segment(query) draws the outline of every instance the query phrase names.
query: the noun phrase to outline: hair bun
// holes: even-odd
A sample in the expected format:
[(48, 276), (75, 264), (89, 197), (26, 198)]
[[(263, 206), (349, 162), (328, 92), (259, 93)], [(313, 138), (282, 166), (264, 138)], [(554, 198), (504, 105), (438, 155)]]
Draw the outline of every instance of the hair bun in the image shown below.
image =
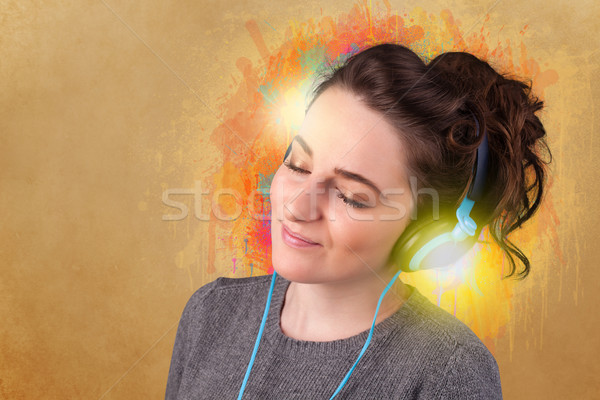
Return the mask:
[[(482, 130), (486, 129), (488, 133), (488, 141), (492, 155), (491, 160), (494, 180), (505, 185), (495, 185), (489, 199), (498, 199), (490, 216), (493, 220), (490, 227), (490, 231), (494, 239), (509, 255), (513, 253), (523, 262), (524, 267), (519, 274), (522, 278), (529, 273), (529, 261), (521, 251), (515, 248), (505, 236), (520, 226), (534, 214), (541, 204), (546, 172), (544, 165), (551, 161), (551, 153), (544, 139), (546, 132), (537, 114), (544, 106), (542, 101), (533, 94), (531, 82), (500, 74), (486, 62), (469, 53), (459, 52), (450, 52), (439, 55), (428, 64), (428, 68), (434, 80), (477, 116)], [(550, 161), (544, 161), (540, 158), (544, 148), (550, 157)], [(515, 271), (511, 257), (511, 274)]]

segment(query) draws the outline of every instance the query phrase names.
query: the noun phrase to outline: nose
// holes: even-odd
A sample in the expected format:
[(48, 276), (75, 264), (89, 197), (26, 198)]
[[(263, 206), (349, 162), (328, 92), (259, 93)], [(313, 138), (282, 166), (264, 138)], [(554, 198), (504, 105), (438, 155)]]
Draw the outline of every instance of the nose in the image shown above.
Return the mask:
[(325, 185), (320, 181), (316, 179), (306, 179), (302, 184), (294, 185), (284, 191), (283, 202), (283, 206), (285, 218), (291, 221), (314, 221), (323, 218), (324, 207), (327, 199)]

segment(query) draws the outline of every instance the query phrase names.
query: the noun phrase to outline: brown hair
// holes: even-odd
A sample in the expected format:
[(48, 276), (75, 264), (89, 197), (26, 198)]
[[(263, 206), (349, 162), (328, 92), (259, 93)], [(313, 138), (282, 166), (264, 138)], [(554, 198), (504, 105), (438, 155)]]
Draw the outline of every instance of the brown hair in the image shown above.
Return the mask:
[[(543, 108), (543, 102), (531, 94), (531, 83), (499, 74), (486, 62), (466, 52), (452, 52), (442, 53), (427, 64), (411, 50), (401, 45), (385, 43), (360, 51), (338, 65), (328, 65), (329, 70), (323, 73), (325, 79), (316, 86), (310, 104), (329, 87), (336, 86), (355, 94), (370, 108), (383, 114), (386, 121), (397, 128), (407, 152), (410, 175), (416, 177), (419, 184), (437, 191), (440, 209), (455, 209), (466, 194), (478, 147), (483, 137), (481, 133), (487, 130), (489, 153), (489, 164), (485, 195), (475, 205), (471, 214), (480, 227), (487, 225), (494, 240), (508, 256), (510, 264), (508, 276), (523, 278), (530, 272), (530, 261), (506, 236), (532, 217), (541, 204), (545, 184), (546, 166), (551, 160), (551, 153), (544, 140), (545, 130), (536, 113)], [(422, 212), (433, 205), (430, 196), (417, 197), (417, 211)], [(547, 150), (550, 160), (546, 162), (540, 158), (542, 145)], [(517, 272), (513, 255), (523, 262), (523, 268)], [(478, 137), (473, 116), (477, 118), (481, 129)]]

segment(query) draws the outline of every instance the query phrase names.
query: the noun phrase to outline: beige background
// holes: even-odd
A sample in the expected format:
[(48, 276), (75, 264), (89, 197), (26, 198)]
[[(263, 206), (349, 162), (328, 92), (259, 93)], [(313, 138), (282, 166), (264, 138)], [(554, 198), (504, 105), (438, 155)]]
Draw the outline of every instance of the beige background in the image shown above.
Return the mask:
[[(118, 399), (163, 397), (175, 330), (182, 308), (193, 291), (222, 273), (179, 268), (177, 257), (190, 240), (206, 238), (202, 222), (189, 219), (176, 225), (160, 220), (165, 211), (160, 198), (165, 188), (191, 188), (205, 169), (199, 137), (209, 134), (219, 122), (212, 113), (235, 79), (240, 81), (239, 57), (257, 61), (260, 55), (245, 25), (248, 20), (267, 21), (274, 29), (261, 29), (267, 45), (278, 45), (289, 21), (347, 12), (353, 2), (288, 1), (280, 4), (265, 1), (185, 3), (106, 1), (48, 1), (41, 5), (12, 0), (0, 2), (0, 100), (0, 399), (62, 398)], [(600, 329), (597, 257), (599, 178), (595, 163), (599, 150), (597, 115), (600, 67), (600, 8), (595, 1), (559, 2), (501, 0), (497, 1), (391, 2), (392, 9), (420, 7), (436, 15), (446, 7), (467, 26), (477, 21), (477, 16), (489, 13), (488, 29), (502, 36), (529, 26), (525, 38), (529, 55), (557, 71), (560, 81), (546, 89), (548, 135), (553, 151), (553, 199), (558, 218), (557, 229), (563, 260), (549, 260), (556, 272), (544, 284), (545, 297), (516, 294), (518, 309), (528, 308), (530, 313), (514, 314), (514, 334), (498, 339), (496, 352), (506, 399), (593, 399), (600, 391)], [(199, 256), (204, 258), (207, 248), (203, 243)]]

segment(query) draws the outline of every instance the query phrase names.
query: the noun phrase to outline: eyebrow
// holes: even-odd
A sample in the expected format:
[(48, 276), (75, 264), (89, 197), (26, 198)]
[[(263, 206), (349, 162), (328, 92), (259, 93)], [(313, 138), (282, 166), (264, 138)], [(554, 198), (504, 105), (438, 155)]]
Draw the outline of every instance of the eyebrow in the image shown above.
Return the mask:
[[(334, 170), (335, 174), (344, 176), (345, 178), (353, 180), (364, 184), (370, 187), (375, 190), (379, 194), (381, 194), (381, 190), (369, 179), (357, 173), (355, 173), (336, 167)], [(305, 152), (312, 158), (313, 153), (310, 147), (304, 140), (301, 136), (297, 135), (291, 140), (298, 142)]]
[(313, 154), (312, 150), (304, 140), (301, 136), (298, 135), (294, 137), (292, 141), (293, 142), (295, 141), (299, 143), (305, 152), (306, 152), (311, 158)]

